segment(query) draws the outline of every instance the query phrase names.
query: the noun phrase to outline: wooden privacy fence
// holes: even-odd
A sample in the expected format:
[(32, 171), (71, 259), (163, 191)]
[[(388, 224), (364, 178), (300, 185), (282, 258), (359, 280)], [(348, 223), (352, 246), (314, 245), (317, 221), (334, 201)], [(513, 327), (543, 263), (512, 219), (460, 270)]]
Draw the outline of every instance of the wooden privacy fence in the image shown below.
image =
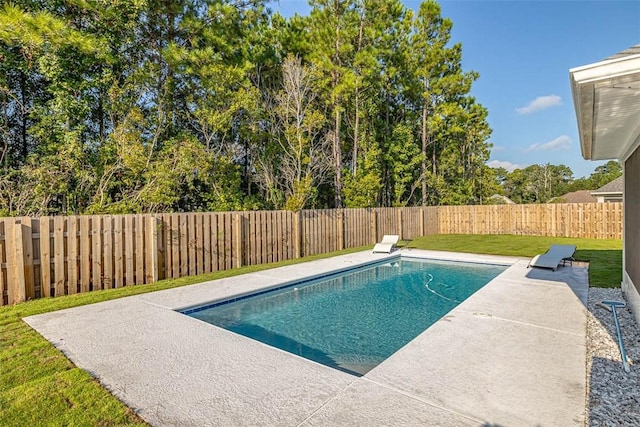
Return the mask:
[(520, 205), (446, 206), (438, 207), (437, 216), (438, 221), (437, 234), (502, 234), (548, 236), (554, 237), (603, 238), (622, 239), (623, 207), (621, 202), (616, 203), (583, 203)]
[(0, 306), (30, 299), (149, 283), (166, 278), (175, 278), (250, 265), (267, 263), (373, 244), (384, 234), (399, 234), (405, 239), (436, 233), (436, 207), (421, 208), (398, 208), (284, 211), (125, 215), (114, 215), (0, 218)]
[(461, 206), (325, 210), (163, 214), (0, 218), (0, 306), (30, 299), (148, 283), (167, 278), (175, 278), (252, 265), (267, 263), (374, 244), (385, 234), (399, 234), (403, 240), (433, 234), (506, 234), (620, 239), (622, 235), (622, 203), (589, 203), (579, 204)]

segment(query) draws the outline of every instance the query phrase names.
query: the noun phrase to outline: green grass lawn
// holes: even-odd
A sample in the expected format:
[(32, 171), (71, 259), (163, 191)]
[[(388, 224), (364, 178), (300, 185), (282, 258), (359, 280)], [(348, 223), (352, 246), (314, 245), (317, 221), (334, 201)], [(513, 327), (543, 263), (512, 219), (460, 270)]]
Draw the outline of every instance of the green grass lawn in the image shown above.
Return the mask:
[[(267, 265), (254, 266), (173, 280), (164, 280), (151, 285), (142, 285), (55, 298), (42, 299), (0, 308), (0, 426), (51, 425), (94, 426), (147, 425), (144, 421), (114, 397), (86, 372), (76, 367), (48, 342), (22, 321), (22, 317), (78, 306), (211, 280), (362, 250), (366, 248), (358, 248), (336, 253)], [(406, 246), (425, 249), (530, 257), (543, 252), (553, 243), (574, 244), (579, 248), (575, 255), (578, 260), (590, 261), (590, 286), (618, 287), (621, 279), (621, 240), (574, 239), (501, 235), (439, 235), (425, 237), (406, 242)]]
[(529, 236), (501, 235), (435, 235), (418, 238), (406, 243), (407, 247), (458, 252), (490, 254), (495, 255), (518, 256), (530, 258), (547, 250), (551, 244), (575, 244), (577, 248), (575, 260), (590, 262), (589, 271), (589, 281), (591, 287), (619, 287), (622, 279), (622, 241), (613, 239), (587, 239)]

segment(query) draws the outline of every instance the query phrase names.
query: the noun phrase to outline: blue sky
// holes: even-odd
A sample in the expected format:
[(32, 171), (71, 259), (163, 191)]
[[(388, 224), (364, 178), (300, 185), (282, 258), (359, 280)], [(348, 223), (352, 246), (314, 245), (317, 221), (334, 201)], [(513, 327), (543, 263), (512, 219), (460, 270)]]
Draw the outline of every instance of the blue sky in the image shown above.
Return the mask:
[[(453, 20), (452, 42), (463, 44), (463, 69), (480, 72), (480, 77), (475, 83), (471, 93), (489, 110), (489, 122), (493, 132), (491, 140), (493, 147), (489, 166), (502, 166), (508, 169), (542, 163), (565, 164), (572, 169), (575, 178), (588, 175), (601, 163), (582, 160), (569, 79), (569, 69), (599, 61), (640, 42), (640, 0), (563, 1), (547, 0), (531, 1), (441, 0), (442, 15)], [(287, 17), (297, 13), (307, 16), (310, 9), (305, 0), (279, 0), (269, 7)], [(407, 7), (416, 10), (421, 2), (416, 0), (403, 0)]]

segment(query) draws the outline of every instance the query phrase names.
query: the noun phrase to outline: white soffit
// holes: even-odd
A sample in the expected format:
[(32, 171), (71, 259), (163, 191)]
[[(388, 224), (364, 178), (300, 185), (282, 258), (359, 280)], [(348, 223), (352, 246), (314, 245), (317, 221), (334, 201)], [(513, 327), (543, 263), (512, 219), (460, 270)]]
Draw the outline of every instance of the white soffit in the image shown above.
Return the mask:
[(571, 69), (570, 75), (573, 98), (577, 118), (583, 158), (592, 160), (623, 159), (640, 134), (640, 55), (636, 54)]

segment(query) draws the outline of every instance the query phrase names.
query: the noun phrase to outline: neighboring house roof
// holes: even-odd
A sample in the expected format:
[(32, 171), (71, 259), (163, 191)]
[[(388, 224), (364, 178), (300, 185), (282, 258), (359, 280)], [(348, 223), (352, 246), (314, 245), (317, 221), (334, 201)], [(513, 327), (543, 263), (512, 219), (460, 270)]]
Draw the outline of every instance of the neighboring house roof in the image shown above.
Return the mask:
[(559, 197), (561, 199), (566, 203), (588, 203), (597, 202), (596, 198), (592, 196), (590, 190), (581, 190), (567, 193)]
[(612, 60), (622, 58), (633, 55), (640, 55), (640, 44), (633, 46), (618, 53), (612, 55), (604, 59), (607, 60)]
[(636, 45), (600, 62), (570, 69), (571, 87), (578, 125), (582, 154), (586, 160), (601, 160), (616, 159), (625, 160), (636, 147), (635, 143), (640, 136), (640, 127), (637, 123), (640, 112), (640, 45)]
[(494, 200), (501, 201), (506, 204), (516, 204), (512, 200), (505, 196), (497, 194), (495, 194), (491, 196), (490, 195), (489, 199)]
[(622, 195), (624, 188), (624, 180), (622, 175), (606, 184), (598, 189), (591, 192), (592, 195), (607, 194), (618, 194)]

